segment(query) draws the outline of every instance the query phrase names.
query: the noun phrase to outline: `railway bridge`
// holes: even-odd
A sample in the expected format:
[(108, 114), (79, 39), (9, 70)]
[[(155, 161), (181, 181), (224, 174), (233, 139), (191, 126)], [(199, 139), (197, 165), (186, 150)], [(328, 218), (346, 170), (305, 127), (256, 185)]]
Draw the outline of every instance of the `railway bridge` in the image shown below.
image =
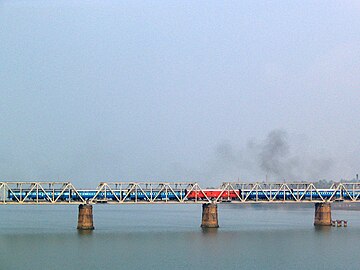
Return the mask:
[(197, 182), (102, 182), (94, 189), (78, 189), (70, 182), (27, 182), (0, 182), (0, 205), (79, 205), (78, 222), (78, 230), (94, 230), (93, 219), (93, 204), (101, 204), (202, 204), (202, 220), (201, 227), (208, 228), (219, 228), (217, 204), (264, 204), (295, 203), (299, 204), (310, 203), (315, 204), (314, 226), (331, 226), (331, 204), (338, 202), (360, 202), (360, 183), (336, 183), (327, 188), (317, 188), (314, 183), (265, 183), (261, 182), (253, 183), (227, 182), (222, 183), (219, 188), (201, 188)]

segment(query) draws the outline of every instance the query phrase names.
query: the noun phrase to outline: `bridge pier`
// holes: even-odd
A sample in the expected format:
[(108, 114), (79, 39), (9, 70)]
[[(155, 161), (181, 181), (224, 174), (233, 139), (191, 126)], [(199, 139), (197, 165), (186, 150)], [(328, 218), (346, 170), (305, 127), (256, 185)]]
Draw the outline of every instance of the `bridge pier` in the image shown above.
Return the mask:
[(329, 203), (315, 203), (315, 210), (314, 225), (317, 226), (331, 226), (331, 204)]
[(92, 212), (93, 206), (89, 204), (81, 204), (80, 206), (79, 204), (78, 223), (77, 229), (82, 230), (92, 230), (94, 229), (93, 222), (93, 210)]
[(217, 228), (219, 227), (218, 223), (218, 219), (217, 204), (212, 203), (208, 203), (206, 204), (202, 204), (202, 220), (201, 227), (204, 228)]

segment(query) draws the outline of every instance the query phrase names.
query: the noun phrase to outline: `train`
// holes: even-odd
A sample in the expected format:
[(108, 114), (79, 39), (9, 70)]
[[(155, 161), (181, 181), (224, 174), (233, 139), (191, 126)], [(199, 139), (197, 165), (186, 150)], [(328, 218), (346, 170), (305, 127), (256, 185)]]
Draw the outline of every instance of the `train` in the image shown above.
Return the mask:
[(147, 200), (150, 198), (160, 200), (176, 200), (185, 197), (187, 191), (163, 192), (145, 191), (145, 193), (141, 191), (136, 192), (134, 191), (131, 192), (127, 191), (116, 191), (112, 192), (108, 191), (104, 192), (103, 191), (91, 190), (83, 191), (85, 190), (80, 190), (76, 192), (72, 190), (62, 192), (61, 190), (57, 191), (46, 191), (46, 193), (42, 191), (31, 191), (31, 192), (22, 190), (21, 192), (18, 190), (8, 190), (8, 199), (14, 201), (25, 198), (31, 200), (47, 200), (56, 199), (62, 201), (80, 201), (83, 199), (88, 200), (92, 199), (96, 196), (96, 200), (106, 200), (104, 199), (114, 200), (123, 199), (131, 201), (132, 200)]
[(63, 191), (59, 190), (38, 191), (22, 190), (9, 190), (7, 195), (8, 199), (14, 201), (26, 199), (29, 200), (37, 200), (50, 201), (56, 199), (62, 201), (80, 201), (93, 199), (96, 195), (96, 200), (101, 201), (113, 200), (138, 201), (147, 201), (152, 200), (163, 201), (175, 201), (181, 199), (190, 201), (199, 200), (212, 200), (216, 199), (222, 201), (230, 201), (244, 199), (248, 201), (262, 201), (271, 199), (278, 200), (294, 201), (299, 198), (303, 200), (318, 199), (329, 199), (333, 196), (333, 199), (351, 199), (351, 197), (356, 197), (360, 195), (360, 191), (352, 191), (346, 192), (343, 190), (334, 192), (334, 190), (328, 189), (322, 189), (317, 192), (301, 189), (294, 189), (290, 191), (268, 190), (250, 190), (246, 189), (242, 190), (227, 190), (215, 189), (193, 190), (187, 191), (186, 189), (164, 192), (159, 192), (151, 190), (137, 191), (124, 190), (120, 191), (112, 191), (80, 190), (76, 192), (72, 190)]

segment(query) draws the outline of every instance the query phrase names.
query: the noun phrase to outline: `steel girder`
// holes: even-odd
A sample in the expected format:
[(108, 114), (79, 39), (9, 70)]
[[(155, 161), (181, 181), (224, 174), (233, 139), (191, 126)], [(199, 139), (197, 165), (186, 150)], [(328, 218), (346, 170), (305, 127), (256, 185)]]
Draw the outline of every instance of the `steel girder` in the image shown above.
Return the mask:
[[(74, 185), (69, 182), (0, 182), (0, 204), (82, 204), (86, 202), (80, 195)], [(73, 193), (79, 195), (79, 201), (73, 201), (70, 195)]]
[[(269, 183), (261, 182), (251, 183), (229, 182), (224, 182), (221, 186), (221, 194), (216, 198), (216, 202), (219, 203), (227, 199), (222, 195), (231, 193), (236, 195), (236, 199), (231, 199), (231, 203), (302, 203), (311, 202), (309, 203), (326, 202), (342, 201), (353, 202), (360, 202), (360, 183), (340, 183), (332, 184), (330, 188), (326, 189), (322, 188), (318, 188), (312, 183), (299, 182), (289, 183)], [(325, 197), (323, 192), (331, 193)]]
[[(188, 182), (178, 182), (174, 183), (166, 182), (118, 182), (100, 183), (98, 187), (93, 190), (77, 189), (69, 182), (0, 182), (0, 204), (94, 204), (98, 203), (121, 204), (131, 204), (135, 203), (139, 204), (164, 203), (211, 203), (211, 201), (206, 195), (198, 183)], [(188, 197), (191, 192), (195, 192), (196, 196), (190, 200)], [(139, 199), (139, 191), (144, 195), (142, 199)], [(84, 193), (93, 195), (85, 197)], [(169, 195), (173, 195), (170, 200)]]
[[(210, 203), (211, 201), (206, 195), (198, 183), (188, 182), (108, 182), (110, 183), (102, 182), (98, 187), (95, 196), (88, 202), (93, 203), (99, 203), (104, 202), (112, 204), (144, 203), (148, 204), (157, 203)], [(203, 195), (190, 200), (189, 199), (189, 194), (192, 192)], [(111, 194), (111, 199), (107, 198), (108, 194)], [(103, 197), (99, 198), (99, 195), (106, 195)], [(140, 200), (139, 194), (143, 194)], [(168, 198), (171, 193), (172, 199)]]
[[(216, 198), (209, 198), (206, 193), (206, 189), (201, 188), (198, 183), (194, 182), (101, 182), (96, 189), (90, 190), (81, 190), (77, 189), (69, 182), (0, 182), (0, 204), (94, 204), (98, 203), (119, 204), (146, 204), (165, 203), (169, 204), (190, 203), (255, 203), (308, 203), (341, 201), (352, 202), (360, 202), (360, 183), (337, 183), (326, 189), (322, 188), (318, 188), (312, 183), (268, 183), (260, 182), (254, 183), (224, 182), (218, 190), (220, 191)], [(326, 197), (322, 194), (326, 191), (328, 195)], [(85, 197), (85, 193), (92, 194)], [(191, 198), (188, 196), (192, 194)]]

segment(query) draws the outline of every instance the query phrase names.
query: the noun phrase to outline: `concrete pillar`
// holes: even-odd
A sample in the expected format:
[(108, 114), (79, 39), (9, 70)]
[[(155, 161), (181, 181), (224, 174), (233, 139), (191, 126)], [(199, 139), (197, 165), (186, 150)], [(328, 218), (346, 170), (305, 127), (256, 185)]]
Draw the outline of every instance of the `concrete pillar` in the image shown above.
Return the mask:
[(314, 225), (317, 226), (331, 226), (331, 204), (329, 203), (315, 203), (315, 212)]
[(201, 227), (204, 228), (219, 228), (218, 221), (217, 204), (207, 203), (209, 204), (203, 204), (202, 207), (202, 220)]
[(78, 224), (77, 229), (82, 230), (92, 230), (94, 229), (93, 222), (93, 216), (92, 205), (88, 204), (81, 204), (83, 205), (79, 205), (78, 222)]

